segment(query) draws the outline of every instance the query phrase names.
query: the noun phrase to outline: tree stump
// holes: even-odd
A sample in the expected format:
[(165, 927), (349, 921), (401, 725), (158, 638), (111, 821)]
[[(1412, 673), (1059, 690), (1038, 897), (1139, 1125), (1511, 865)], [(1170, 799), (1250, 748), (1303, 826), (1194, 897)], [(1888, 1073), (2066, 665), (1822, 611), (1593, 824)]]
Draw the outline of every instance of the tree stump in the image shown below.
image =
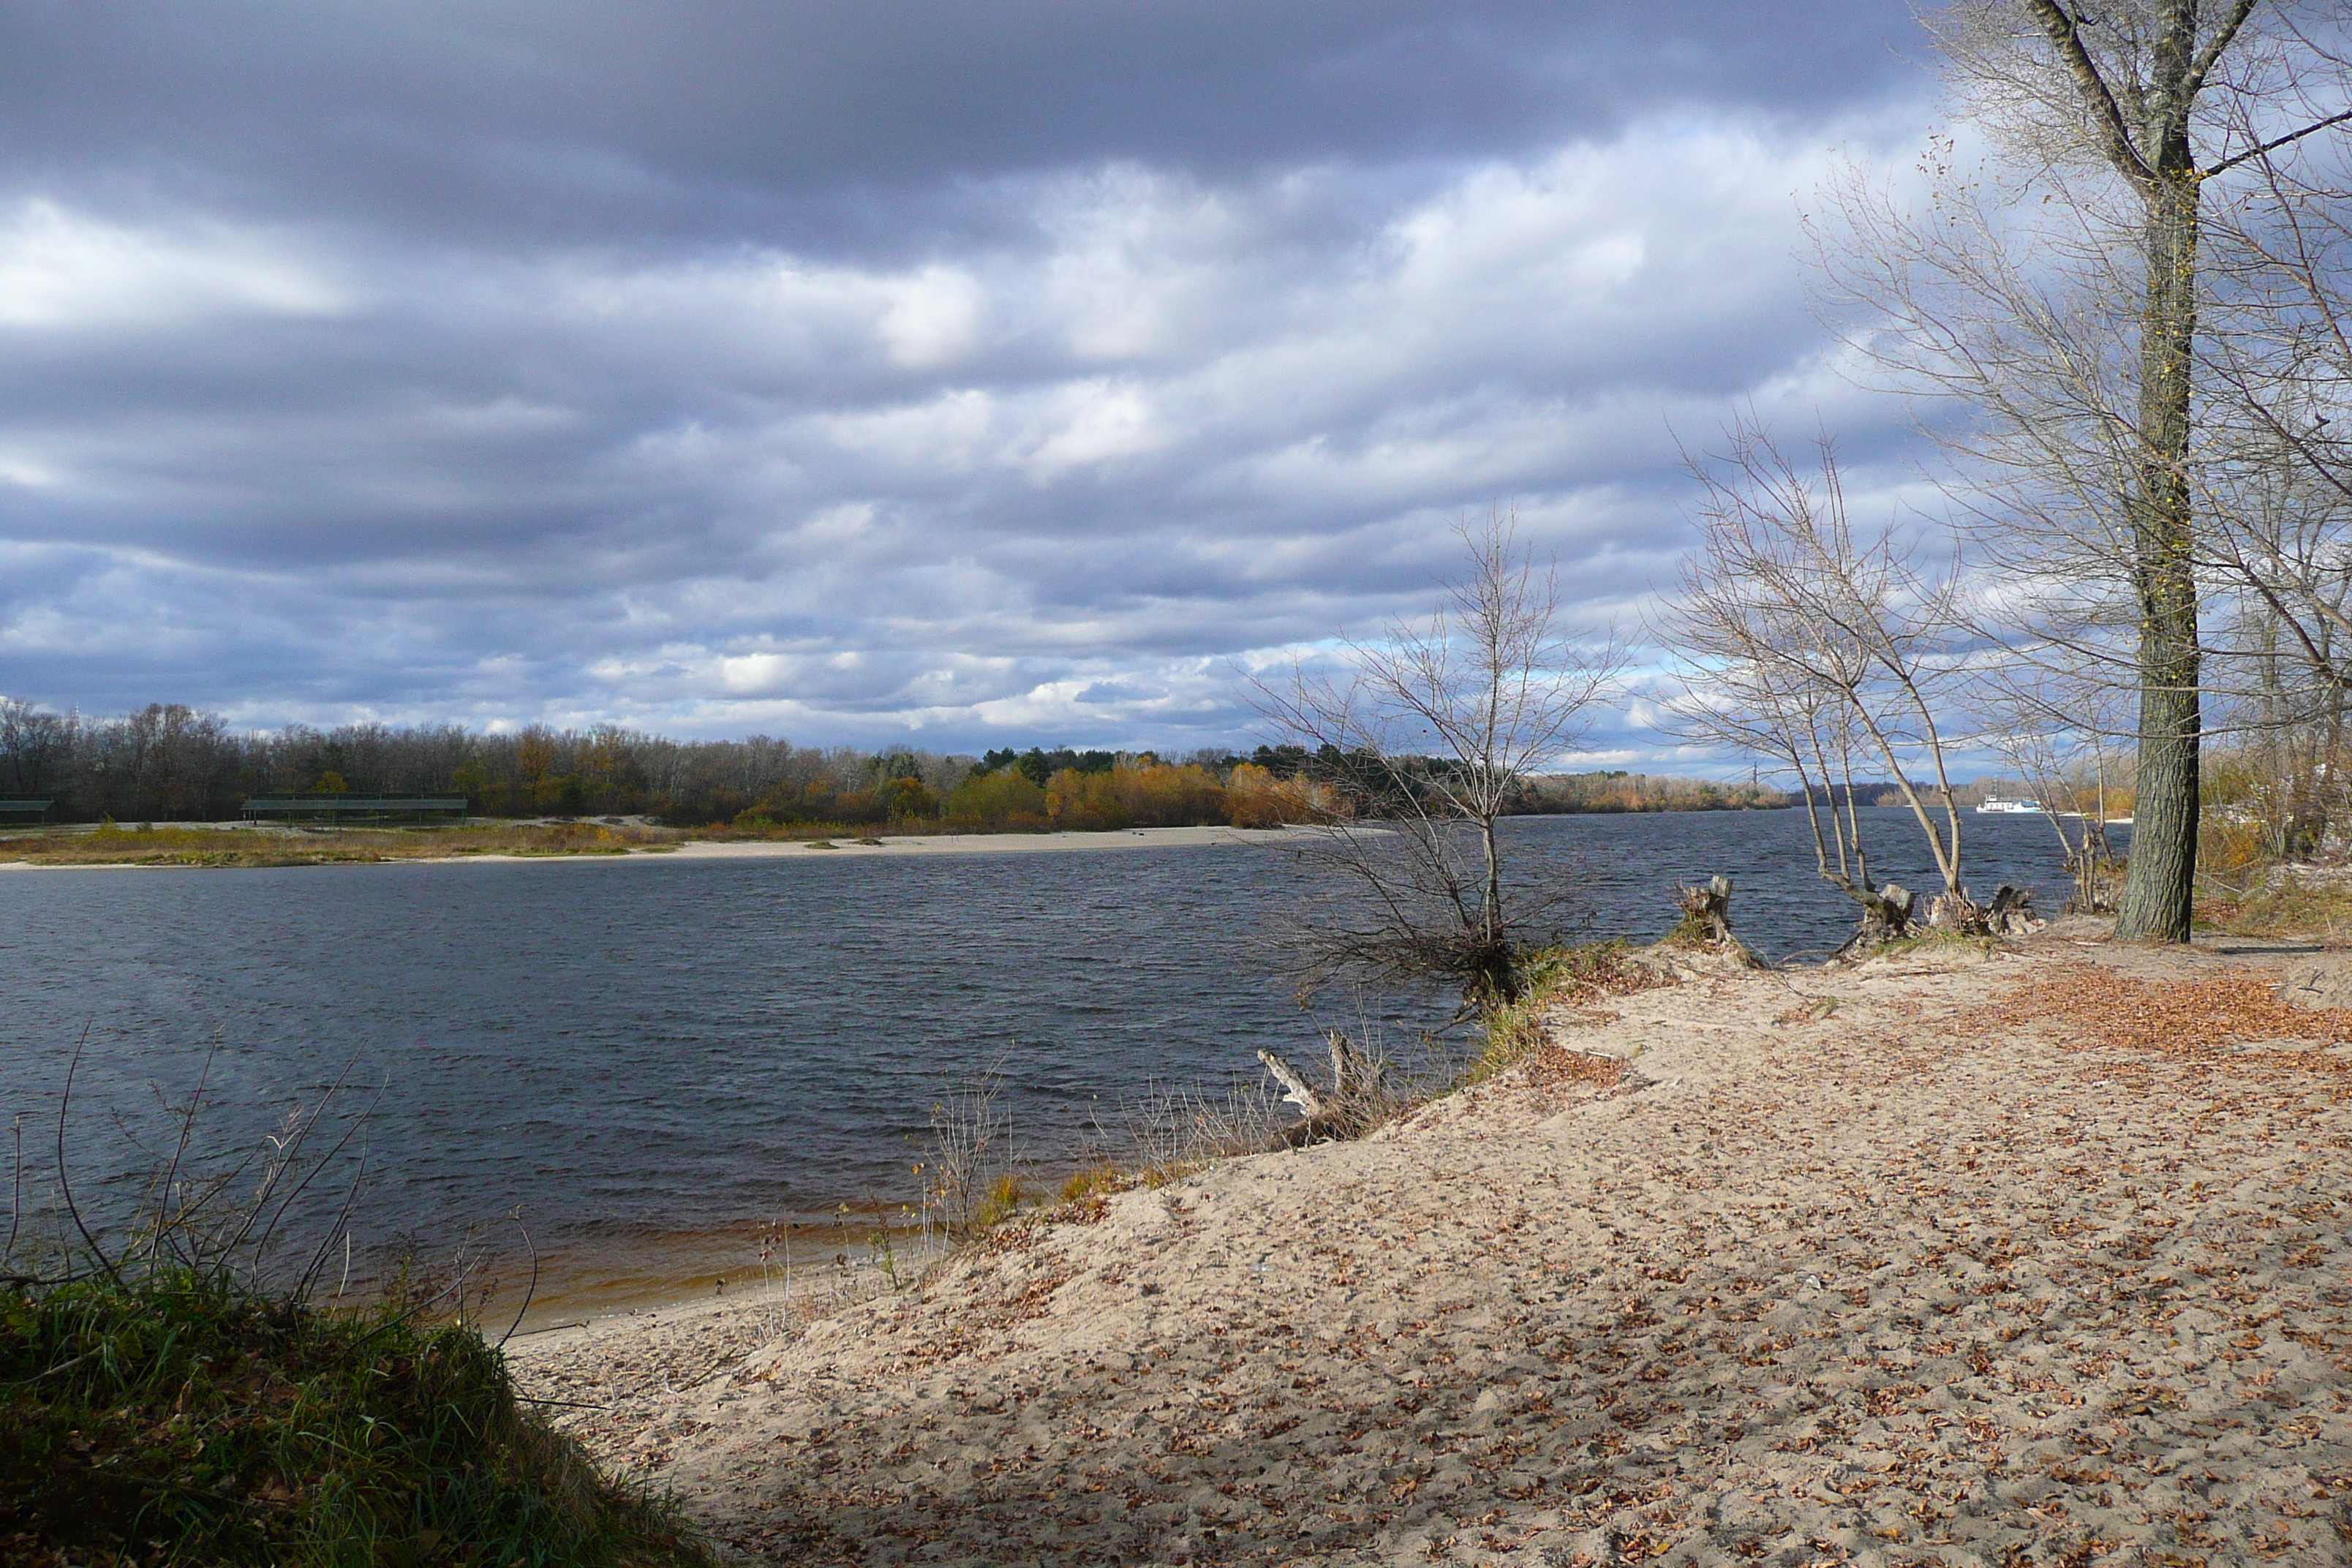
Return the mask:
[(1674, 930), (1651, 951), (1661, 958), (1676, 952), (1693, 952), (1727, 962), (1734, 967), (1745, 969), (1765, 967), (1729, 928), (1728, 905), (1734, 886), (1729, 879), (1718, 874), (1710, 877), (1705, 886), (1677, 886), (1676, 900), (1682, 916)]
[(1925, 924), (1931, 929), (1959, 936), (1981, 936), (1989, 933), (1985, 910), (1963, 891), (1942, 892), (1931, 898)]
[(1996, 935), (2022, 936), (2042, 929), (2047, 923), (2036, 915), (2031, 890), (2003, 884), (1998, 889), (1986, 912), (1989, 930)]
[(1677, 888), (1677, 901), (1682, 912), (1682, 921), (1676, 934), (1712, 947), (1733, 940), (1728, 920), (1728, 903), (1733, 889), (1730, 879), (1719, 874), (1712, 876), (1705, 887), (1684, 885)]
[(1907, 936), (1916, 900), (1915, 893), (1891, 882), (1876, 889), (1854, 889), (1852, 893), (1863, 906), (1863, 917), (1857, 929), (1832, 956), (1837, 959), (1849, 960), (1864, 956), (1882, 946)]
[(1927, 923), (1934, 929), (1966, 937), (2022, 936), (2042, 928), (2044, 922), (2034, 913), (2031, 890), (2002, 883), (1990, 903), (1979, 904), (1963, 892), (1940, 894), (1932, 901)]

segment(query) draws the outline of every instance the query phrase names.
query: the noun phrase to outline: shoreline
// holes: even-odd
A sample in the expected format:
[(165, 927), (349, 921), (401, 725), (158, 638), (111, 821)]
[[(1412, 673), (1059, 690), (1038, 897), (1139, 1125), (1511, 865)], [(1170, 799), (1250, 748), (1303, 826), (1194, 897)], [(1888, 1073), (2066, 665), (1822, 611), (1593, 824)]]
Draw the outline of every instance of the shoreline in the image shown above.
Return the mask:
[[(237, 820), (158, 821), (146, 825), (160, 832), (221, 835), (225, 848), (243, 837), (317, 849), (320, 858), (257, 862), (172, 859), (167, 849), (143, 859), (33, 860), (7, 858), (12, 840), (43, 836), (33, 829), (0, 833), (0, 871), (293, 869), (329, 865), (417, 865), (474, 861), (498, 864), (659, 859), (776, 859), (883, 855), (1001, 855), (1204, 847), (1277, 847), (1307, 840), (1326, 830), (1309, 823), (1255, 829), (1220, 826), (867, 835), (835, 838), (695, 839), (695, 829), (657, 829), (681, 835), (671, 843), (633, 843), (623, 847), (402, 854), (396, 845), (362, 845), (369, 853), (340, 857), (338, 835)], [(1777, 813), (1792, 806), (1767, 806), (1516, 813), (1506, 820), (1536, 821), (1586, 817), (1717, 816)], [(441, 831), (615, 827), (643, 832), (647, 823), (637, 817), (479, 818)], [(97, 825), (74, 822), (52, 831), (94, 833)], [(353, 826), (349, 833), (408, 831)]]
[[(523, 854), (492, 852), (431, 856), (383, 855), (374, 859), (326, 862), (345, 866), (596, 863), (693, 860), (777, 860), (843, 858), (1060, 853), (1213, 847), (1278, 847), (1318, 834), (1311, 826), (1254, 830), (1217, 826), (1205, 826), (923, 835), (886, 837), (872, 845), (851, 840), (687, 840), (672, 846), (630, 847), (625, 850)], [(315, 869), (315, 866), (250, 867), (123, 862), (40, 862), (0, 858), (0, 872)], [(200, 825), (226, 834), (256, 831), (236, 825)]]
[(941, 834), (886, 837), (872, 845), (852, 840), (689, 840), (671, 849), (630, 851), (627, 855), (536, 856), (466, 856), (456, 859), (512, 863), (547, 859), (655, 859), (676, 860), (793, 859), (908, 856), (1043, 853), (1230, 846), (1275, 847), (1318, 834), (1315, 828), (1242, 829), (1220, 826), (1018, 833)]
[(2352, 1540), (2352, 1013), (2310, 1011), (2313, 1000), (2352, 999), (2352, 956), (2284, 943), (2158, 951), (2110, 943), (2079, 920), (2011, 947), (1916, 949), (1849, 968), (1715, 973), (1546, 1015), (1538, 1057), (1355, 1142), (1249, 1157), (993, 1232), (912, 1286), (804, 1316), (704, 1301), (515, 1342), (516, 1373), (612, 1467), (676, 1491), (717, 1539), (751, 1560), (794, 1563), (1291, 1561), (1297, 1563), (1664, 1562), (2347, 1561)]

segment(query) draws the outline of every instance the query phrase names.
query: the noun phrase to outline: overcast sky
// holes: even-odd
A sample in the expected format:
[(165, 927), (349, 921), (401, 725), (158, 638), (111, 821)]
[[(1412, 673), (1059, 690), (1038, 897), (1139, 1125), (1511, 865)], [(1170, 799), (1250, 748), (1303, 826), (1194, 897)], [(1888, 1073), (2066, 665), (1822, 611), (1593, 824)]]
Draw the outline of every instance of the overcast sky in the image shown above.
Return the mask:
[[(1456, 553), (1446, 522), (1503, 502), (1564, 565), (1584, 617), (1624, 622), (1671, 571), (1685, 525), (1672, 433), (1705, 443), (1745, 400), (1801, 435), (1819, 417), (1841, 436), (1865, 498), (1906, 481), (1903, 416), (1842, 382), (1805, 305), (1797, 216), (1835, 155), (1902, 160), (1933, 113), (1909, 10), (1891, 0), (1410, 4), (1367, 0), (703, 0), (694, 5), (0, 0), (0, 692), (96, 712), (179, 700), (256, 726), (359, 720), (631, 724), (675, 733), (964, 749), (1036, 742), (1191, 748), (1250, 732), (1238, 669), (1426, 605)], [(1633, 709), (1597, 743), (1614, 765), (1676, 764)]]

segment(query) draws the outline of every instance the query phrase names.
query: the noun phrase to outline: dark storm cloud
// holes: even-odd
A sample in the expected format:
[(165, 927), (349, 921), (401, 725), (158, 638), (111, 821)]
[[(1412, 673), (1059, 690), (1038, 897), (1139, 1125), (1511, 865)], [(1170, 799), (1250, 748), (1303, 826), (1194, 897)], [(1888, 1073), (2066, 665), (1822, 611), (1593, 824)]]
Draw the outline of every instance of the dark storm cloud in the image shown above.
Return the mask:
[(202, 6), (20, 0), (0, 14), (0, 129), (18, 178), (100, 174), (123, 187), (184, 185), (246, 211), (378, 222), (433, 233), (638, 239), (647, 226), (726, 239), (749, 232), (809, 242), (809, 216), (905, 243), (907, 196), (938, 196), (947, 183), (1125, 160), (1212, 178), (1304, 163), (1485, 157), (1610, 133), (1674, 102), (1816, 119), (1826, 106), (1868, 99), (1899, 78), (1908, 16), (1882, 0), (1800, 5), (1675, 0), (1431, 5), (1386, 0), (1002, 0), (961, 5), (929, 0), (724, 0), (693, 5), (253, 3)]
[(1742, 399), (1807, 426), (1823, 409), (1852, 437), (1863, 487), (1900, 482), (1893, 424), (1825, 367), (1793, 266), (1796, 204), (1836, 142), (1885, 140), (1914, 123), (1897, 7), (1161, 5), (210, 7), (16, 4), (0, 19), (0, 689), (99, 708), (178, 697), (261, 722), (354, 714), (785, 731), (802, 739), (1213, 741), (1240, 725), (1232, 661), (1263, 660), (1422, 603), (1449, 558), (1444, 522), (1502, 498), (1568, 560), (1582, 607), (1605, 617), (1670, 573), (1679, 499), (1669, 426), (1705, 436)]

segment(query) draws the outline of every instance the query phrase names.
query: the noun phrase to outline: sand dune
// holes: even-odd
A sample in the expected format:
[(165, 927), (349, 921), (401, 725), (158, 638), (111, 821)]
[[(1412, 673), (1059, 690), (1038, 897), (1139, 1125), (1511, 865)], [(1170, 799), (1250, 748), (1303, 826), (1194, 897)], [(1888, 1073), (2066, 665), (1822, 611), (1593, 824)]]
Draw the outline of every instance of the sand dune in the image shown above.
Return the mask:
[[(2223, 1563), (2352, 1562), (2352, 1016), (2284, 1010), (2270, 983), (2292, 961), (2306, 995), (2335, 961), (2081, 946), (2055, 934), (2003, 954), (1693, 981), (1555, 1019), (1548, 1060), (1433, 1106), (1365, 1142), (1258, 1157), (1115, 1198), (1092, 1221), (1009, 1227), (917, 1289), (865, 1301), (771, 1341), (757, 1313), (670, 1315), (657, 1330), (586, 1331), (519, 1351), (534, 1388), (602, 1408), (572, 1418), (608, 1458), (677, 1488), (722, 1540), (755, 1559), (793, 1563)], [(2316, 1037), (2263, 1046), (2248, 1029)]]

